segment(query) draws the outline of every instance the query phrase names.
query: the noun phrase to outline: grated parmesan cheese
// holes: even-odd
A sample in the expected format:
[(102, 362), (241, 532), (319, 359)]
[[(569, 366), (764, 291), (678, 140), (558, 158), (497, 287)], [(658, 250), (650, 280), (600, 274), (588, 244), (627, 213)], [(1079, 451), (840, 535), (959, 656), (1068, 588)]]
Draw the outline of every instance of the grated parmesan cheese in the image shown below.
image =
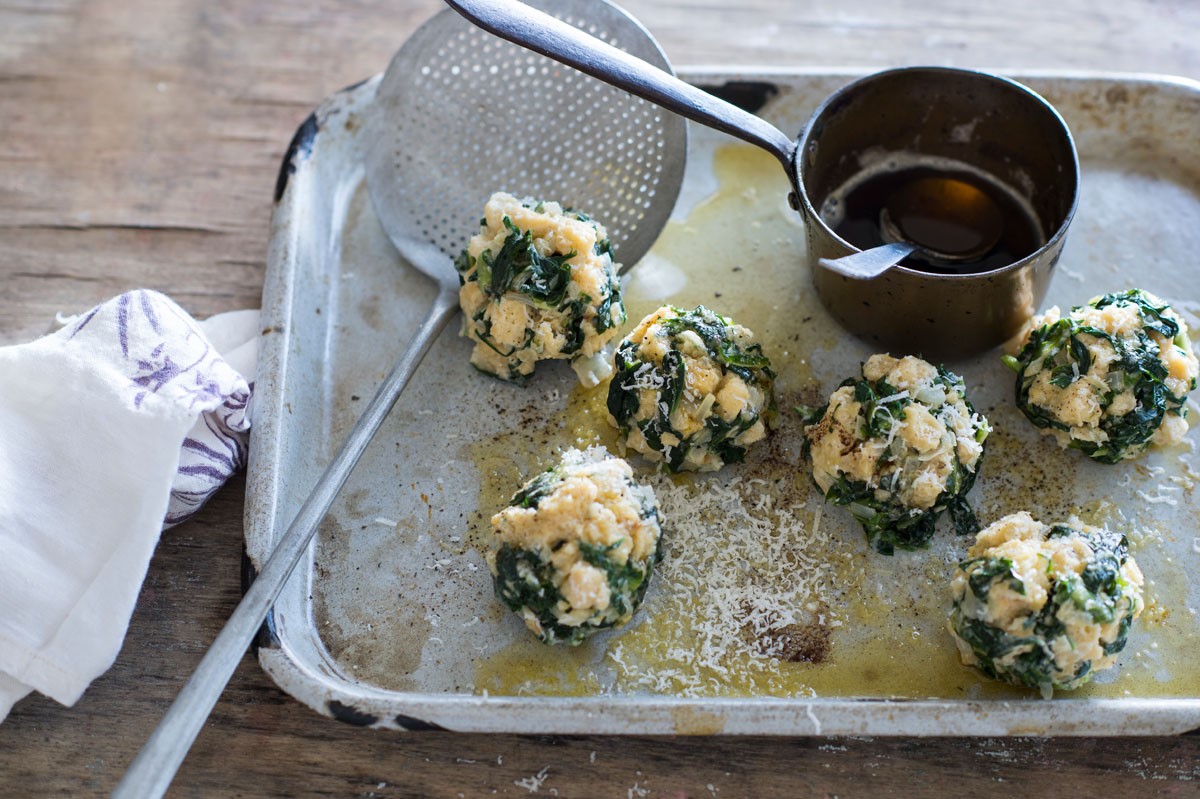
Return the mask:
[(518, 780), (514, 781), (514, 785), (525, 789), (530, 793), (536, 793), (547, 779), (549, 766), (542, 769), (534, 775)]
[(1159, 486), (1159, 494), (1151, 495), (1140, 489), (1136, 491), (1137, 496), (1149, 504), (1165, 504), (1171, 506), (1178, 506), (1178, 501), (1174, 498), (1162, 492), (1167, 491), (1178, 491), (1177, 487)]
[(688, 697), (739, 694), (738, 685), (779, 675), (788, 629), (798, 625), (841, 625), (834, 594), (852, 584), (838, 568), (852, 562), (851, 548), (820, 529), (820, 508), (814, 513), (811, 531), (799, 516), (806, 505), (781, 499), (769, 480), (736, 478), (724, 485), (715, 482), (678, 485), (659, 474), (652, 483), (668, 528), (664, 533), (664, 559), (657, 578), (658, 584), (644, 608), (642, 622), (609, 646), (607, 654), (623, 690), (645, 690)]

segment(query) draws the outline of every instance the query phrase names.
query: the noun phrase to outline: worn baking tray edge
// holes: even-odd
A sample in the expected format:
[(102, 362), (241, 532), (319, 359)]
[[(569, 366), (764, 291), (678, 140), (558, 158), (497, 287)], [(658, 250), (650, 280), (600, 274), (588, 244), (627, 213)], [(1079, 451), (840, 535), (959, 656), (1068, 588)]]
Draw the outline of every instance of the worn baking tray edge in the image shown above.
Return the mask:
[[(1200, 699), (1062, 699), (1054, 702), (1052, 715), (1043, 700), (979, 701), (862, 699), (720, 698), (689, 699), (649, 696), (548, 697), (492, 697), (467, 694), (399, 693), (348, 682), (296, 656), (289, 630), (311, 626), (311, 548), (267, 620), (258, 653), (261, 664), (282, 689), (324, 715), (358, 725), (407, 730), (436, 729), (485, 732), (639, 734), (876, 735), (1158, 735), (1184, 733), (1200, 724)], [(315, 480), (286, 479), (279, 466), (297, 457), (289, 448), (306, 444), (284, 439), (281, 419), (296, 412), (283, 388), (289, 360), (299, 349), (324, 347), (323, 334), (296, 322), (313, 313), (295, 283), (321, 254), (305, 248), (308, 233), (295, 223), (303, 218), (333, 218), (332, 207), (343, 199), (314, 192), (323, 172), (353, 157), (356, 144), (349, 122), (372, 101), (378, 76), (332, 95), (299, 127), (280, 168), (263, 296), (263, 327), (245, 510), (246, 554), (256, 572)], [(783, 77), (821, 79), (835, 86), (864, 73), (858, 70), (772, 70), (699, 67), (679, 70), (689, 81), (712, 88), (752, 110), (770, 97), (775, 82)], [(1080, 79), (1108, 79), (1128, 85), (1144, 84), (1177, 95), (1176, 102), (1200, 110), (1200, 82), (1171, 77), (1085, 73), (1006, 73), (1032, 82)], [(327, 461), (330, 453), (307, 453), (318, 461)]]

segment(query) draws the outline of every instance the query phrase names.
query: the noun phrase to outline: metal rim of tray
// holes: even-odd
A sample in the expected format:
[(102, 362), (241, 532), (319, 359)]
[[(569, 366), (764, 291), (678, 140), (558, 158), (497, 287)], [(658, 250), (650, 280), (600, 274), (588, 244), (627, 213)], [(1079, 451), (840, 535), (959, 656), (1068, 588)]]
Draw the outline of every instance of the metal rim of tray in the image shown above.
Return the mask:
[[(321, 714), (355, 725), (404, 730), (579, 734), (916, 735), (979, 736), (1028, 735), (1152, 735), (1200, 732), (1200, 698), (1183, 698), (1056, 700), (1053, 727), (1030, 723), (1046, 706), (1042, 699), (1006, 701), (863, 698), (684, 698), (637, 695), (607, 695), (584, 697), (524, 697), (429, 693), (398, 693), (355, 684), (355, 693), (345, 691), (292, 657), (271, 611), (256, 642), (263, 670), (285, 691)], [(272, 542), (273, 531), (285, 526), (278, 506), (280, 475), (268, 465), (277, 462), (282, 442), (278, 420), (285, 401), (276, 383), (287, 356), (290, 331), (289, 271), (295, 267), (295, 242), (287, 233), (298, 178), (322, 140), (322, 122), (336, 112), (371, 102), (379, 75), (332, 94), (299, 126), (283, 158), (275, 189), (275, 205), (263, 298), (264, 328), (260, 352), (260, 373), (253, 411), (255, 428), (247, 479), (245, 584), (252, 580)], [(716, 90), (754, 111), (770, 98), (779, 79), (816, 78), (851, 80), (868, 72), (860, 69), (782, 69), (697, 66), (679, 68), (680, 77)], [(1200, 98), (1200, 81), (1171, 76), (1063, 71), (1044, 73), (1003, 70), (1017, 79), (1107, 80), (1169, 87)], [(1110, 720), (1113, 712), (1129, 723), (1116, 730)]]

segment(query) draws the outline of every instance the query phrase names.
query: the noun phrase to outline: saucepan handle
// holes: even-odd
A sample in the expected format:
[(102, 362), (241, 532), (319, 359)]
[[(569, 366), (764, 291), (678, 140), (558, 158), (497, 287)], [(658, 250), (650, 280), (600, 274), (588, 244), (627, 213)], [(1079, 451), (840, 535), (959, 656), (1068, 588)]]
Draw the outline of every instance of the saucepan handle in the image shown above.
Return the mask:
[(515, 0), (446, 0), (447, 4), (477, 26), (497, 36), (553, 59), (701, 124), (729, 134), (768, 151), (780, 161), (790, 178), (792, 174), (795, 143), (784, 133), (760, 118), (696, 87), (560, 20)]

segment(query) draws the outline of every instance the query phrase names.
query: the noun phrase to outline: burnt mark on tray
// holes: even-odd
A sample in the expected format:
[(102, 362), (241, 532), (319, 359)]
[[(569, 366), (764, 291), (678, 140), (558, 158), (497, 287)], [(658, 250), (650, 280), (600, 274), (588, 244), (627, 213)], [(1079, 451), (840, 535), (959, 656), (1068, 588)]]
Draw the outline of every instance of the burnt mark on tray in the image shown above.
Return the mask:
[(395, 717), (395, 723), (402, 729), (406, 731), (447, 731), (444, 727), (435, 723), (400, 714)]
[[(274, 615), (274, 607), (267, 614), (263, 623), (255, 634), (250, 645), (250, 651), (252, 655), (257, 656), (258, 650), (263, 647), (269, 648), (276, 647), (279, 641), (275, 626)], [(257, 578), (258, 574), (256, 567), (243, 546), (241, 569), (241, 589), (243, 597)]]
[(275, 204), (280, 201), (285, 191), (291, 175), (295, 173), (298, 159), (308, 157), (311, 153), (313, 142), (320, 128), (315, 110), (299, 127), (292, 139), (283, 158), (276, 182), (274, 197)]
[(704, 85), (699, 88), (744, 110), (751, 113), (756, 113), (780, 92), (779, 87), (774, 83), (763, 81), (754, 81), (732, 80), (720, 85)]
[(816, 623), (792, 624), (760, 634), (756, 637), (756, 642), (762, 651), (787, 662), (820, 664), (828, 659), (830, 648), (830, 629), (824, 625)]
[(370, 726), (378, 722), (378, 715), (362, 711), (349, 705), (344, 704), (336, 700), (329, 700), (326, 705), (330, 713), (336, 720), (357, 726)]

